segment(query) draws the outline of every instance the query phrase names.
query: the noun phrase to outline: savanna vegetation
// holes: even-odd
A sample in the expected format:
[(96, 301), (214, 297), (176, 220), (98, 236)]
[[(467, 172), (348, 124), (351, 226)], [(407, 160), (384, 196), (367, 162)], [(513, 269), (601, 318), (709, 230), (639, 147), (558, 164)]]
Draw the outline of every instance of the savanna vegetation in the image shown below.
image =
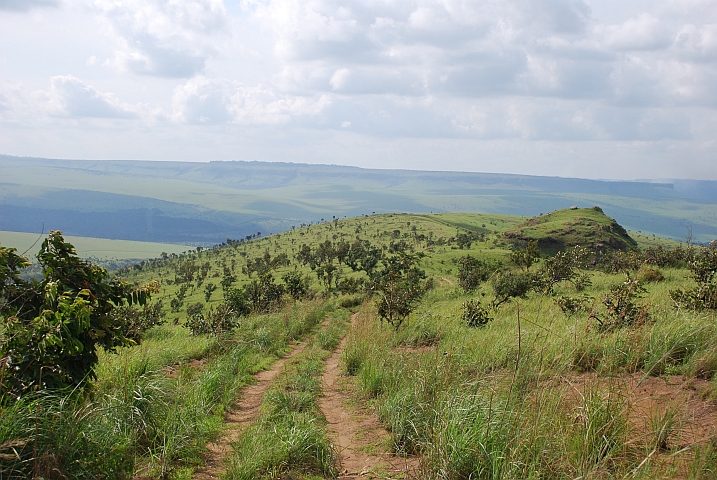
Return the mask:
[(0, 248), (0, 339), (0, 478), (191, 478), (206, 463), (208, 441), (218, 442), (229, 427), (224, 417), (257, 374), (289, 351), (296, 351), (266, 392), (257, 418), (230, 443), (220, 474), (225, 478), (335, 478), (341, 474), (341, 457), (318, 401), (322, 394), (321, 377), (326, 359), (339, 347), (346, 386), (359, 403), (371, 409), (390, 434), (385, 450), (414, 459), (418, 467), (410, 474), (422, 478), (714, 478), (717, 474), (717, 412), (714, 374), (717, 370), (717, 244), (697, 245), (657, 239), (640, 244), (597, 208), (559, 211), (533, 219), (480, 214), (368, 215), (347, 219), (334, 218), (263, 238), (260, 232), (187, 254), (170, 254), (110, 273), (80, 260), (58, 233), (51, 235), (38, 254), (43, 280), (25, 280), (19, 275), (26, 261), (10, 248)]

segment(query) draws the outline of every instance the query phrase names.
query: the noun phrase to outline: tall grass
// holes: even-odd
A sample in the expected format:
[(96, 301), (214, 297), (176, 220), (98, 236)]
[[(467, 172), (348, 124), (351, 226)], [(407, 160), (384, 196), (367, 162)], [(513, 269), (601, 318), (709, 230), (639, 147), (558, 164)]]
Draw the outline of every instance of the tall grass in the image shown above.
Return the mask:
[(245, 431), (236, 444), (226, 478), (234, 480), (265, 478), (296, 478), (294, 474), (307, 475), (319, 475), (323, 478), (335, 478), (338, 472), (338, 456), (327, 435), (326, 422), (318, 407), (317, 401), (321, 391), (321, 377), (325, 361), (336, 347), (347, 327), (347, 311), (335, 313), (327, 327), (316, 333), (311, 343), (304, 352), (293, 359), (264, 399), (259, 420)]
[[(672, 271), (665, 282), (648, 286), (650, 292), (642, 301), (651, 305), (652, 321), (634, 328), (602, 333), (592, 326), (587, 314), (567, 317), (548, 296), (536, 295), (504, 305), (493, 313), (496, 319), (483, 328), (470, 328), (461, 322), (461, 304), (470, 297), (448, 286), (434, 290), (398, 333), (380, 323), (369, 307), (364, 310), (349, 333), (343, 360), (346, 373), (357, 377), (361, 392), (375, 401), (379, 418), (392, 434), (393, 449), (400, 454), (420, 454), (425, 478), (457, 479), (484, 478), (651, 478), (688, 467), (694, 471), (692, 478), (705, 478), (715, 467), (715, 455), (709, 445), (699, 444), (673, 451), (668, 439), (679, 427), (676, 415), (655, 417), (647, 435), (634, 431), (629, 419), (633, 414), (628, 398), (631, 373), (640, 377), (680, 374), (711, 378), (717, 369), (715, 315), (678, 311), (666, 299), (666, 291), (682, 280)], [(592, 308), (600, 308), (600, 299), (611, 286), (623, 280), (621, 276), (596, 273), (588, 293), (596, 299)], [(570, 293), (570, 285), (560, 285), (558, 293)], [(663, 466), (674, 455), (672, 470)]]
[(297, 305), (282, 313), (249, 318), (233, 336), (227, 338), (191, 337), (179, 326), (164, 326), (150, 332), (141, 346), (124, 350), (117, 355), (103, 355), (97, 369), (98, 379), (90, 391), (28, 397), (0, 411), (0, 478), (26, 478), (33, 475), (45, 478), (130, 478), (137, 472), (154, 478), (171, 478), (202, 463), (206, 443), (221, 431), (224, 412), (236, 397), (240, 388), (250, 382), (253, 374), (285, 351), (289, 344), (310, 332), (334, 307), (331, 302), (311, 302)]

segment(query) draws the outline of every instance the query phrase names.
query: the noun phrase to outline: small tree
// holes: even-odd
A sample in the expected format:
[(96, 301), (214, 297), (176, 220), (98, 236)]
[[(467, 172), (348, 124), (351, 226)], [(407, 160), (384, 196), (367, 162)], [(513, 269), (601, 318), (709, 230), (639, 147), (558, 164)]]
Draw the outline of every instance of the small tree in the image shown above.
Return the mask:
[(474, 300), (469, 300), (463, 304), (463, 321), (470, 327), (483, 327), (493, 320), (490, 316), (487, 308), (481, 305), (480, 301)]
[(384, 259), (384, 265), (381, 270), (374, 272), (371, 278), (371, 290), (378, 295), (378, 313), (382, 320), (386, 320), (397, 330), (403, 322), (413, 310), (425, 291), (423, 281), (426, 277), (425, 272), (416, 266), (416, 256), (401, 253)]
[[(581, 247), (577, 247), (560, 252), (553, 256), (546, 259), (538, 273), (539, 277), (539, 281), (536, 287), (542, 289), (544, 294), (551, 294), (555, 286), (562, 281), (569, 281), (574, 282), (578, 275), (577, 269), (586, 267), (589, 251)], [(579, 279), (578, 284), (585, 285), (585, 279)]]
[(599, 323), (598, 329), (602, 331), (609, 331), (624, 327), (629, 327), (644, 323), (650, 319), (648, 307), (636, 304), (636, 300), (640, 299), (646, 291), (639, 283), (637, 279), (633, 279), (628, 276), (625, 282), (613, 288), (607, 293), (603, 302), (606, 308), (605, 318), (601, 318), (594, 313), (590, 315)]
[(113, 314), (116, 307), (135, 304), (144, 305), (152, 292), (159, 291), (156, 283), (137, 289), (118, 279), (109, 280), (107, 271), (96, 265), (79, 259), (73, 246), (64, 241), (60, 231), (52, 231), (43, 243), (37, 257), (43, 273), (43, 280), (24, 281), (20, 277), (20, 270), (29, 265), (28, 261), (15, 253), (15, 249), (0, 247), (0, 316), (4, 340), (0, 345), (0, 362), (4, 367), (0, 369), (0, 403), (19, 396), (29, 391), (79, 386), (88, 378), (94, 378), (94, 367), (98, 360), (97, 349), (101, 347), (108, 351), (134, 343), (127, 335), (126, 318)]
[(458, 284), (467, 292), (475, 291), (481, 283), (489, 278), (491, 271), (488, 265), (483, 261), (468, 255), (459, 259)]
[(287, 293), (296, 301), (307, 296), (309, 292), (309, 278), (301, 273), (295, 268), (293, 272), (289, 272), (283, 275), (282, 279), (284, 282)]
[(536, 277), (532, 274), (528, 272), (508, 272), (498, 275), (493, 282), (494, 297), (493, 304), (493, 308), (497, 308), (500, 305), (511, 300), (513, 298), (524, 297), (535, 287), (536, 281)]
[(537, 240), (530, 240), (526, 248), (513, 250), (511, 253), (511, 261), (525, 271), (528, 271), (533, 264), (540, 258), (540, 251)]
[(688, 267), (692, 273), (692, 277), (698, 285), (690, 289), (679, 289), (670, 291), (670, 296), (677, 305), (682, 305), (694, 310), (701, 310), (706, 309), (717, 310), (717, 241), (712, 241), (709, 246), (703, 247), (698, 251), (688, 263)]

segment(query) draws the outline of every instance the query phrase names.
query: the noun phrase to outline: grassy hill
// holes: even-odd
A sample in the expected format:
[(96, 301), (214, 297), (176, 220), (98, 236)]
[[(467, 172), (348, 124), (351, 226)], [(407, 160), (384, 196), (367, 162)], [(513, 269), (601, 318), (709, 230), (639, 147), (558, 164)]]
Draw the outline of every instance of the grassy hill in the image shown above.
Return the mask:
[(629, 236), (627, 231), (613, 219), (605, 215), (599, 207), (590, 208), (574, 208), (560, 210), (529, 219), (504, 233), (504, 237), (508, 242), (523, 247), (530, 241), (537, 241), (542, 252), (553, 253), (570, 247), (579, 246), (594, 248), (601, 250), (627, 250), (637, 247), (637, 242)]
[(207, 246), (259, 232), (273, 233), (335, 217), (342, 218), (374, 213), (488, 212), (499, 214), (534, 216), (574, 205), (585, 207), (597, 205), (629, 230), (682, 240), (691, 232), (693, 241), (705, 242), (717, 237), (717, 201), (708, 193), (714, 182), (681, 182), (667, 183), (599, 181), (580, 179), (458, 172), (434, 172), (364, 169), (344, 166), (256, 162), (171, 162), (54, 160), (0, 156), (0, 229), (39, 233), (44, 220), (46, 228), (59, 229), (71, 235), (160, 242), (170, 242)]
[[(8, 453), (11, 444), (24, 459), (33, 456), (30, 440), (41, 431), (36, 450), (46, 454), (30, 465), (92, 478), (111, 472), (113, 478), (193, 478), (216, 449), (224, 455), (215, 463), (227, 466), (223, 478), (337, 478), (342, 469), (334, 429), (318, 399), (328, 394), (321, 373), (331, 352), (338, 352), (347, 417), (365, 419), (372, 429), (384, 428), (386, 442), (371, 438), (362, 448), (372, 456), (418, 466), (413, 474), (420, 478), (712, 478), (717, 470), (717, 379), (717, 324), (714, 310), (677, 309), (669, 291), (695, 286), (682, 256), (669, 261), (664, 249), (653, 248), (659, 266), (629, 252), (611, 264), (577, 272), (580, 281), (560, 280), (550, 289), (530, 289), (497, 305), (498, 285), (539, 275), (552, 261), (546, 255), (528, 270), (512, 265), (505, 232), (532, 228), (549, 233), (555, 221), (564, 229), (592, 233), (598, 225), (626, 240), (609, 218), (594, 209), (559, 211), (542, 223), (508, 215), (463, 213), (363, 215), (351, 218), (326, 218), (324, 222), (143, 263), (116, 273), (136, 283), (158, 280), (165, 324), (148, 330), (140, 345), (101, 355), (96, 378), (86, 396), (47, 398), (1, 410), (0, 453)], [(342, 292), (341, 281), (326, 284), (317, 267), (299, 260), (305, 245), (314, 254), (327, 242), (332, 247), (366, 241), (382, 253), (377, 269), (399, 252), (415, 257), (430, 287), (398, 330), (379, 319), (377, 307), (381, 295), (368, 296), (364, 286)], [(225, 300), (224, 291), (240, 290), (261, 280), (259, 272), (250, 272), (258, 259), (275, 259), (285, 255), (287, 260), (269, 271), (276, 284), (284, 284), (286, 275), (297, 272), (309, 279), (310, 296), (295, 301), (287, 296), (267, 311), (242, 315), (229, 333), (190, 335), (188, 320), (217, 314)], [(264, 380), (256, 373), (272, 371), (276, 361), (283, 362), (247, 425), (231, 423)], [(490, 270), (472, 292), (460, 287), (459, 271), (468, 255)], [(336, 258), (334, 280), (367, 280), (367, 274)], [(368, 478), (402, 478), (406, 474), (368, 464), (362, 474)], [(487, 318), (483, 327), (471, 327), (466, 314), (477, 303)], [(614, 313), (618, 294), (633, 307), (628, 320)], [(640, 234), (637, 247), (662, 247), (668, 243)], [(626, 283), (626, 272), (641, 280), (642, 291)], [(357, 430), (343, 433), (352, 439), (366, 436)], [(9, 453), (0, 459), (0, 468), (11, 464)], [(288, 352), (302, 353), (277, 361)]]

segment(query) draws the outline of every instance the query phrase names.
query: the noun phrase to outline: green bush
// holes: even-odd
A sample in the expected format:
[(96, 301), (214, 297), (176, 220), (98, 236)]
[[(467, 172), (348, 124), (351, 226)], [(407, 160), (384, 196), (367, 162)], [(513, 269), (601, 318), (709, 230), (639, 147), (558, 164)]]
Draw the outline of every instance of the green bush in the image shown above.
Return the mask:
[(480, 301), (474, 300), (469, 300), (463, 304), (463, 321), (470, 327), (481, 327), (487, 325), (492, 319), (489, 315), (488, 309), (487, 309), (481, 305)]
[(73, 246), (64, 241), (60, 231), (52, 231), (43, 243), (37, 257), (44, 279), (27, 281), (20, 278), (20, 270), (30, 265), (27, 260), (15, 254), (15, 249), (0, 247), (0, 330), (5, 338), (0, 347), (0, 404), (31, 391), (79, 386), (89, 378), (94, 378), (94, 367), (98, 360), (97, 351), (100, 346), (109, 351), (134, 343), (127, 336), (127, 318), (112, 314), (116, 307), (135, 304), (144, 305), (152, 292), (159, 290), (156, 283), (138, 289), (118, 279), (109, 280), (107, 270), (79, 259)]

